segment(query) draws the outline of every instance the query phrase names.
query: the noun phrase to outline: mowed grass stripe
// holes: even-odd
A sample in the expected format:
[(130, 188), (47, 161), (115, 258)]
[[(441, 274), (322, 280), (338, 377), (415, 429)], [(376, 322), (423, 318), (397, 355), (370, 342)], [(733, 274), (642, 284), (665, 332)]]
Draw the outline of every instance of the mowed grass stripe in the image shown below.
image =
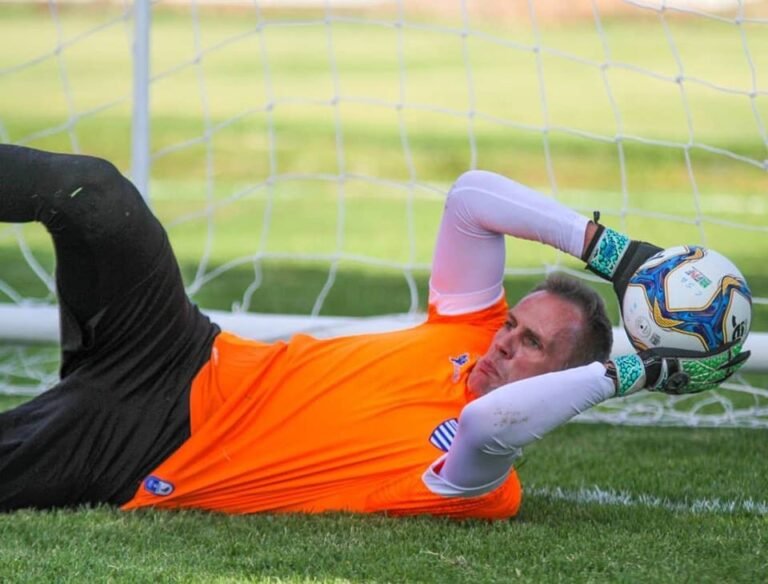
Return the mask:
[(762, 501), (750, 499), (700, 498), (689, 500), (675, 500), (650, 494), (635, 494), (597, 486), (585, 487), (575, 490), (566, 489), (556, 486), (540, 486), (532, 485), (525, 488), (525, 496), (535, 498), (540, 497), (556, 501), (560, 501), (582, 505), (611, 505), (640, 508), (655, 508), (678, 512), (685, 512), (695, 514), (709, 513), (725, 515), (740, 514), (763, 516), (768, 515), (768, 501)]

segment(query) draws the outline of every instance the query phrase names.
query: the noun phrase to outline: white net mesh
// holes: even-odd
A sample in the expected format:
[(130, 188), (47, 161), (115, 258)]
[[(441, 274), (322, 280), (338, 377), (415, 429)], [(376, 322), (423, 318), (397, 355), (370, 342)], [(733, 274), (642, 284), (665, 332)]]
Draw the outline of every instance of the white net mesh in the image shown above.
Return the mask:
[[(350, 321), (327, 316), (356, 317), (423, 312), (433, 240), (445, 193), (460, 171), (480, 167), (508, 174), (587, 214), (600, 208), (605, 224), (665, 246), (688, 242), (712, 246), (733, 259), (746, 275), (754, 291), (756, 330), (768, 327), (768, 281), (761, 263), (768, 252), (767, 135), (768, 8), (765, 2), (439, 2), (405, 0), (400, 2), (153, 2), (151, 36), (151, 205), (168, 229), (191, 295), (204, 308), (236, 312), (302, 314), (308, 319), (294, 325), (327, 335), (350, 330)], [(133, 3), (51, 3), (0, 4), (0, 73), (3, 107), (0, 111), (0, 140), (37, 147), (88, 153), (108, 158), (130, 174)], [(698, 398), (633, 397), (595, 410), (585, 419), (629, 423), (768, 426), (768, 375), (746, 374), (721, 390)], [(48, 236), (35, 226), (0, 227), (0, 301), (23, 305), (53, 303), (52, 256)], [(0, 355), (0, 392), (37, 392), (55, 379), (56, 349), (9, 345)], [(586, 275), (578, 262), (539, 245), (512, 243), (509, 252), (509, 297), (519, 297), (549, 270), (565, 270), (591, 281), (610, 298), (607, 287)]]

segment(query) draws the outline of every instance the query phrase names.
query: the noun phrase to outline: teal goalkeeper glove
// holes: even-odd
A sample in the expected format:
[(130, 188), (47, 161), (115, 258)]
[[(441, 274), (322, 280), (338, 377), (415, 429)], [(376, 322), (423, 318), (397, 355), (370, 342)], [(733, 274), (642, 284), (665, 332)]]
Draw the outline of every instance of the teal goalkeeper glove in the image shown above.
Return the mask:
[(634, 354), (616, 357), (607, 363), (606, 375), (614, 381), (616, 388), (616, 396), (625, 396), (644, 389), (672, 394), (685, 394), (696, 393), (717, 387), (737, 371), (746, 361), (750, 355), (749, 351), (742, 352), (743, 340), (738, 340), (720, 350), (708, 353), (671, 349), (650, 349)]
[(599, 212), (595, 212), (595, 222), (597, 226), (597, 230), (582, 258), (587, 264), (588, 269), (604, 279), (611, 281), (621, 306), (628, 283), (636, 270), (652, 256), (661, 251), (662, 248), (643, 241), (632, 240), (625, 235), (599, 224)]

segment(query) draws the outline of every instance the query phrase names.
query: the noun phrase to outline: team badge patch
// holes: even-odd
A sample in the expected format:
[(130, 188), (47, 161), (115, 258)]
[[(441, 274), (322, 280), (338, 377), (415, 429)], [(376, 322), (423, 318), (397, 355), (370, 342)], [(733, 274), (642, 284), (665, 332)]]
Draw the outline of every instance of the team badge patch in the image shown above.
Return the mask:
[(465, 367), (469, 361), (469, 353), (463, 353), (456, 357), (449, 357), (449, 361), (453, 364), (453, 371), (452, 380), (455, 384), (455, 382), (459, 381), (463, 367)]
[(145, 490), (154, 495), (164, 497), (169, 495), (173, 492), (174, 488), (173, 484), (153, 476), (148, 476), (143, 483)]
[(458, 428), (458, 421), (456, 418), (452, 418), (441, 423), (434, 429), (430, 436), (429, 440), (432, 445), (445, 452), (449, 450)]

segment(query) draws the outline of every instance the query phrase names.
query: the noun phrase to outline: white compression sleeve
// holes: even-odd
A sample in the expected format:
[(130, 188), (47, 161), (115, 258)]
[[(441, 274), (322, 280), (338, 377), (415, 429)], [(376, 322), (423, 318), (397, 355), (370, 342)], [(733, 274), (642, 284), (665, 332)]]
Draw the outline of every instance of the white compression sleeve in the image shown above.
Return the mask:
[(436, 245), (430, 282), (430, 303), (435, 304), (440, 314), (462, 314), (490, 306), (501, 297), (505, 258), (504, 235), (541, 242), (577, 257), (582, 254), (583, 241), (588, 219), (556, 201), (501, 175), (485, 171), (469, 171), (460, 176), (448, 194)]
[(615, 392), (614, 384), (605, 374), (605, 367), (597, 361), (589, 365), (532, 377), (500, 387), (465, 406), (460, 416), (458, 430), (438, 475), (453, 489), (452, 495), (464, 492), (468, 495), (481, 495), (483, 487), (493, 488), (508, 474), (514, 460), (521, 455), (521, 448), (585, 410), (613, 396)]

